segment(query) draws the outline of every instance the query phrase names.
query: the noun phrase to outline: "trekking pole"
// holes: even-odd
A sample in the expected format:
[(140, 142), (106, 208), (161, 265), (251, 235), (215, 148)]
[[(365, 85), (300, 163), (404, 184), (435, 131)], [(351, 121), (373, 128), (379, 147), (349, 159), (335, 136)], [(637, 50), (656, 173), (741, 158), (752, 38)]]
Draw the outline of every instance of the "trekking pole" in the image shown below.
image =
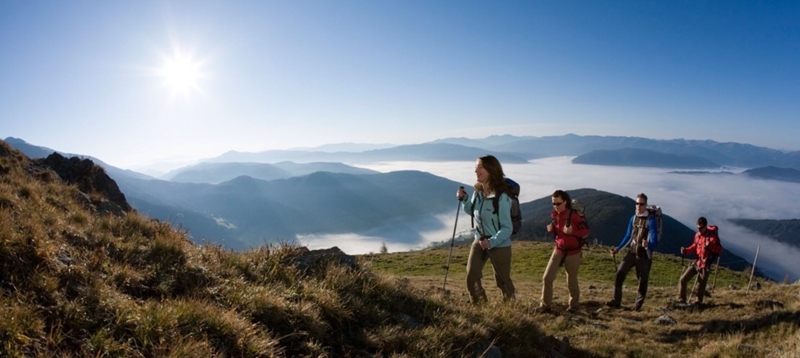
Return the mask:
[(617, 267), (616, 255), (615, 257), (616, 253), (612, 251), (612, 259), (614, 263), (614, 270), (615, 274), (617, 270), (618, 265)]
[(746, 292), (746, 294), (748, 294), (751, 286), (754, 273), (756, 266), (757, 259), (759, 255), (760, 249), (760, 244), (757, 248), (756, 254), (754, 260), (750, 275), (750, 280), (749, 278), (748, 286)]
[[(451, 246), (449, 251), (447, 263), (446, 267), (446, 271), (443, 284), (443, 291), (445, 291), (446, 283), (450, 265), (452, 253), (454, 245), (454, 241), (457, 228), (458, 217), (461, 210), (461, 199), (458, 202), (453, 233), (451, 240)], [(459, 189), (465, 189), (461, 185)]]
[(719, 267), (720, 260), (720, 256), (718, 256), (718, 257), (715, 268), (714, 274), (714, 278), (712, 286), (710, 291), (712, 292), (715, 290), (717, 275)]

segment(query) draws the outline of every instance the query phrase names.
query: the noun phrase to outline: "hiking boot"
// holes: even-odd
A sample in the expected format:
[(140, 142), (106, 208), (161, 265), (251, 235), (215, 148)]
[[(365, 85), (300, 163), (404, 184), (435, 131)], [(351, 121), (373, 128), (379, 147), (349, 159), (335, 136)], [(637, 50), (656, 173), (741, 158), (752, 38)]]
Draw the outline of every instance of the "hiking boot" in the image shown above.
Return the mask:
[(641, 310), (642, 305), (638, 304), (635, 304), (632, 308), (632, 310), (637, 312)]
[(552, 309), (548, 306), (538, 306), (534, 311), (535, 313), (540, 314), (548, 314), (553, 313)]
[(618, 309), (622, 307), (621, 306), (620, 303), (613, 300), (606, 302), (605, 305), (610, 308), (614, 308)]
[(579, 309), (570, 307), (566, 309), (565, 312), (569, 314), (573, 314), (578, 312), (578, 310)]

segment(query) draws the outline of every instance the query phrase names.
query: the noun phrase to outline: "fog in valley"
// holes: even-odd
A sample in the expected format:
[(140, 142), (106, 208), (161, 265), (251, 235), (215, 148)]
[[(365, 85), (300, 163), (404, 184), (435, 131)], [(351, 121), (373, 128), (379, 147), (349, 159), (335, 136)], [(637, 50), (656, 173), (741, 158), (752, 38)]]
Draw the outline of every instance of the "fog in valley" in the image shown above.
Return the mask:
[[(668, 169), (579, 165), (571, 163), (572, 157), (557, 157), (534, 160), (526, 164), (504, 164), (505, 174), (522, 185), (520, 199), (523, 203), (551, 195), (555, 189), (592, 188), (633, 198), (640, 192), (647, 193), (650, 203), (661, 206), (665, 213), (694, 230), (697, 217), (706, 216), (711, 224), (718, 224), (723, 247), (751, 262), (760, 246), (760, 253), (757, 266), (774, 279), (781, 280), (787, 273), (792, 280), (800, 279), (800, 249), (755, 233), (726, 221), (730, 218), (769, 219), (800, 219), (800, 185), (794, 183), (753, 179), (740, 174), (744, 169), (724, 168), (734, 174), (677, 174)], [(453, 198), (453, 210), (441, 214), (425, 223), (407, 223), (403, 230), (379, 231), (366, 235), (319, 235), (297, 237), (300, 242), (314, 248), (337, 246), (352, 254), (378, 252), (383, 242), (391, 252), (423, 248), (434, 242), (449, 241), (452, 236), (456, 213), (455, 187), (451, 193), (442, 193)], [(358, 166), (382, 172), (402, 170), (418, 170), (427, 172), (466, 184), (469, 189), (474, 182), (474, 162), (387, 162)], [(457, 234), (470, 231), (470, 218), (462, 212), (459, 216)], [(665, 240), (680, 240), (689, 246), (693, 237), (679, 238), (665, 238)], [(409, 244), (408, 236), (421, 238), (418, 243)]]

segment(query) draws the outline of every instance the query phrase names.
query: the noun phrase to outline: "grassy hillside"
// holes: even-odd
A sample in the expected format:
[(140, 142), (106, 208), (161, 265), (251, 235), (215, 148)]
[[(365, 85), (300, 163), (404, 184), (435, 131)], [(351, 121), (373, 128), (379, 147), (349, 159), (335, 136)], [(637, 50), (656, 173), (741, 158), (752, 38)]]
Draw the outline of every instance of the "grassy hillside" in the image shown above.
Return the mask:
[[(498, 302), (498, 292), (487, 283), (492, 303), (477, 307), (468, 304), (463, 284), (466, 247), (455, 249), (447, 291), (440, 290), (448, 248), (358, 257), (353, 266), (326, 259), (305, 265), (306, 249), (278, 244), (236, 253), (211, 245), (193, 245), (183, 232), (173, 230), (167, 223), (149, 219), (134, 212), (112, 215), (91, 208), (102, 201), (101, 192), (81, 193), (78, 185), (65, 185), (57, 175), (0, 142), (0, 357), (473, 357), (502, 352), (502, 357), (729, 356), (788, 356), (800, 348), (798, 329), (798, 286), (761, 282), (761, 289), (743, 293), (744, 275), (721, 269), (709, 308), (696, 312), (668, 309), (679, 323), (663, 327), (652, 322), (674, 293), (674, 288), (654, 287), (643, 312), (598, 310), (609, 293), (609, 280), (613, 267), (606, 248), (591, 248), (581, 271), (584, 307), (575, 315), (542, 315), (532, 312), (542, 270), (550, 249), (542, 243), (515, 243), (514, 275), (519, 291), (517, 302)], [(654, 269), (653, 282), (667, 282), (676, 274), (679, 260), (658, 254)], [(561, 275), (557, 289), (557, 303), (565, 303)], [(634, 294), (626, 288), (624, 303), (630, 304)]]
[[(700, 310), (681, 308), (674, 304), (678, 293), (676, 283), (682, 270), (682, 261), (678, 257), (655, 253), (648, 296), (642, 311), (630, 311), (636, 296), (635, 272), (629, 272), (623, 291), (623, 310), (608, 309), (603, 304), (612, 297), (614, 264), (606, 246), (589, 247), (585, 252), (579, 274), (582, 307), (577, 314), (565, 314), (568, 296), (565, 273), (561, 270), (555, 282), (555, 314), (541, 314), (535, 312), (541, 294), (542, 276), (552, 250), (552, 244), (536, 242), (515, 242), (513, 247), (512, 278), (517, 289), (517, 301), (511, 304), (501, 302), (502, 293), (495, 286), (490, 264), (484, 270), (484, 284), (491, 303), (477, 310), (492, 310), (499, 316), (511, 315), (520, 319), (534, 319), (540, 332), (554, 339), (568, 337), (572, 352), (566, 356), (583, 357), (795, 357), (800, 348), (800, 284), (787, 285), (757, 280), (760, 289), (747, 290), (749, 274), (722, 268), (709, 280), (709, 291), (715, 279), (716, 286), (704, 302), (708, 305)], [(421, 251), (374, 255), (370, 264), (373, 270), (407, 280), (410, 286), (435, 297), (441, 293), (449, 247)], [(468, 255), (468, 246), (456, 246), (453, 250), (444, 299), (457, 306), (470, 306), (465, 281), (465, 267)], [(526, 356), (514, 353), (512, 339), (505, 331), (494, 332), (499, 348), (509, 348), (508, 356)], [(671, 325), (658, 324), (655, 320), (664, 315), (671, 317), (677, 322)]]

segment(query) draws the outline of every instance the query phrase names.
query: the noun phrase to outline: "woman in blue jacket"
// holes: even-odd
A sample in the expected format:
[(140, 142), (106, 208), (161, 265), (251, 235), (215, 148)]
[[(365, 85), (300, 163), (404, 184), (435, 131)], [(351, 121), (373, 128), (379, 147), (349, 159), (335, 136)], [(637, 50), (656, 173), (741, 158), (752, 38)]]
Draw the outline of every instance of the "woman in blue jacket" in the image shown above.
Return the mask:
[[(464, 205), (464, 211), (472, 217), (475, 224), (474, 237), (467, 264), (467, 274), (466, 281), (468, 290), (474, 303), (479, 303), (487, 301), (486, 294), (481, 282), (482, 276), (482, 270), (487, 260), (491, 260), (496, 283), (502, 292), (505, 299), (515, 299), (515, 288), (510, 277), (511, 261), (511, 235), (513, 230), (510, 210), (512, 201), (507, 193), (508, 189), (500, 162), (494, 156), (488, 155), (478, 158), (475, 169), (476, 181), (471, 200), (463, 188), (458, 190), (457, 197)], [(498, 203), (495, 210), (494, 199)]]

